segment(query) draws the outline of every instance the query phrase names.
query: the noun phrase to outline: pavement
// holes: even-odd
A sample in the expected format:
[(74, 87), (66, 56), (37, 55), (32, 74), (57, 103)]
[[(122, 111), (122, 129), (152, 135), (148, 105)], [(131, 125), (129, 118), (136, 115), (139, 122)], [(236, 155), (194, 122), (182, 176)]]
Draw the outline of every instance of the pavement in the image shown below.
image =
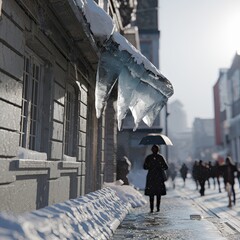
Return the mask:
[(240, 199), (240, 191), (237, 184), (236, 187), (235, 185), (237, 204), (231, 208), (227, 207), (228, 203), (227, 194), (223, 188), (220, 194), (217, 189), (214, 189), (212, 184), (211, 188), (206, 188), (205, 196), (201, 197), (192, 179), (187, 179), (185, 186), (180, 178), (177, 178), (175, 190), (172, 186), (171, 182), (167, 182), (167, 195), (162, 197), (161, 208), (160, 212), (150, 213), (148, 204), (140, 208), (135, 208), (126, 217), (115, 232), (111, 240), (132, 239), (138, 239), (142, 240), (149, 239), (184, 240), (220, 240), (225, 239), (230, 240), (235, 240), (240, 239), (240, 208), (238, 205), (238, 199)]

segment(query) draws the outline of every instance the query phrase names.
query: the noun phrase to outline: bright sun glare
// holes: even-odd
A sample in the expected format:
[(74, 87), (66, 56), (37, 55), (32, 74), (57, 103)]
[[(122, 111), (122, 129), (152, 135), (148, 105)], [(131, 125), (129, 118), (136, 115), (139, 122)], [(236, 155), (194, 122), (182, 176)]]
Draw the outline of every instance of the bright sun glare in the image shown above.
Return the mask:
[(240, 15), (238, 11), (236, 9), (234, 12), (228, 13), (228, 16), (227, 14), (224, 24), (223, 22), (224, 36), (223, 41), (225, 48), (225, 52), (228, 54), (232, 54), (233, 56), (235, 52), (236, 52), (240, 53)]

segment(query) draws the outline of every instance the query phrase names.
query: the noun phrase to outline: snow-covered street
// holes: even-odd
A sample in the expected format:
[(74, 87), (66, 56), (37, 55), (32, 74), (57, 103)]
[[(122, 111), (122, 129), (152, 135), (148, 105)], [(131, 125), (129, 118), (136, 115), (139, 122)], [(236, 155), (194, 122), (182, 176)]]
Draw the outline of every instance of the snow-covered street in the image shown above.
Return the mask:
[(182, 181), (179, 177), (176, 182), (176, 188), (172, 189), (170, 182), (168, 182), (168, 189), (167, 196), (162, 198), (161, 209), (160, 213), (149, 213), (149, 205), (133, 210), (125, 219), (117, 229), (112, 239), (116, 240), (125, 239), (180, 239), (198, 239), (196, 240), (203, 239), (240, 239), (240, 221), (239, 217), (240, 209), (238, 205), (238, 201), (240, 193), (237, 183), (235, 187), (237, 199), (237, 204), (231, 208), (227, 207), (228, 202), (227, 195), (222, 185), (222, 191), (220, 194), (217, 189), (214, 190), (213, 186), (209, 189), (206, 183), (206, 195), (202, 197), (196, 189), (195, 185), (192, 179), (187, 179), (185, 188)]
[[(210, 181), (211, 184), (209, 189), (206, 182), (206, 190), (205, 196), (201, 197), (200, 196), (199, 192), (195, 190), (195, 186), (193, 182), (189, 178), (189, 183), (183, 188), (178, 189), (178, 192), (184, 196), (186, 196), (191, 199), (202, 208), (209, 214), (215, 216), (220, 219), (223, 224), (223, 226), (226, 225), (231, 229), (233, 233), (240, 233), (240, 207), (239, 203), (240, 199), (240, 189), (236, 179), (235, 187), (236, 197), (236, 205), (233, 205), (232, 208), (227, 207), (228, 205), (228, 200), (226, 191), (225, 191), (223, 182), (221, 182), (221, 193), (219, 193), (217, 187), (214, 190), (213, 183)], [(239, 236), (235, 239), (240, 239), (240, 234)]]
[(227, 195), (222, 182), (222, 192), (219, 194), (218, 188), (214, 189), (213, 184), (209, 188), (206, 182), (206, 187), (205, 196), (201, 197), (192, 179), (188, 178), (184, 187), (182, 179), (176, 178), (176, 188), (174, 190), (169, 179), (166, 183), (167, 187), (167, 195), (162, 197), (160, 212), (150, 213), (148, 198), (131, 186), (123, 185), (121, 180), (114, 183), (106, 183), (103, 189), (86, 195), (77, 199), (74, 199), (29, 213), (17, 216), (2, 214), (0, 216), (0, 239), (30, 239), (91, 239), (95, 240), (105, 239), (117, 240), (126, 239), (153, 239), (190, 240), (194, 239), (201, 240), (219, 240), (228, 239), (235, 240), (240, 239), (240, 208), (239, 204), (240, 192), (239, 185), (235, 184), (236, 196), (236, 204), (231, 208), (227, 207), (228, 203)]

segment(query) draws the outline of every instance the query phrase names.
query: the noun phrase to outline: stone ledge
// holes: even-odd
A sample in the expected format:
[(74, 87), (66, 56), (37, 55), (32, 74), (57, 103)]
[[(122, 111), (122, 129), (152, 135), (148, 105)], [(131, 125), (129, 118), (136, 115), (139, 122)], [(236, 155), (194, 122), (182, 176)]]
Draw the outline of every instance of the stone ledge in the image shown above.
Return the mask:
[(60, 177), (61, 173), (71, 173), (75, 172), (78, 174), (76, 175), (81, 175), (82, 163), (80, 162), (72, 162), (58, 161), (40, 160), (24, 159), (20, 159), (16, 161), (16, 167), (20, 170), (38, 170), (42, 169), (49, 170), (49, 174), (50, 174), (49, 178), (51, 179), (55, 179)]
[(131, 205), (123, 202), (117, 195), (115, 191), (110, 188), (103, 188), (103, 189), (93, 192), (79, 198), (66, 201), (62, 203), (46, 207), (32, 212), (17, 216), (4, 214), (0, 214), (0, 239), (11, 239), (13, 240), (22, 239), (28, 240), (53, 239), (109, 239), (112, 235), (131, 208)]

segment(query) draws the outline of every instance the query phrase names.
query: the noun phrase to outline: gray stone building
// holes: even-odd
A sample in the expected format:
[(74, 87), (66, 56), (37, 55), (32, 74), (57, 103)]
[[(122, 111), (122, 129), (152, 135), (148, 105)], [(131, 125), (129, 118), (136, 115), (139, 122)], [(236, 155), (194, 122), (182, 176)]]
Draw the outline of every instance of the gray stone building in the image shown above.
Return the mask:
[(193, 154), (193, 158), (199, 160), (208, 161), (206, 162), (213, 160), (213, 154), (215, 151), (215, 134), (214, 119), (209, 119), (195, 118), (193, 123), (192, 134), (192, 142)]
[[(2, 0), (0, 6), (1, 10), (0, 25), (0, 103), (1, 107), (0, 132), (0, 211), (9, 211), (17, 213), (37, 209), (73, 198), (95, 190), (101, 188), (103, 181), (114, 181), (116, 177), (116, 124), (114, 112), (114, 93), (111, 97), (103, 116), (99, 119), (96, 118), (94, 103), (95, 78), (99, 55), (99, 50), (81, 13), (73, 0), (54, 1), (50, 0)], [(101, 1), (102, 6), (114, 17), (117, 28), (122, 24), (111, 2)]]
[(187, 126), (187, 115), (183, 105), (181, 101), (177, 100), (174, 100), (168, 104), (168, 110), (170, 114), (169, 114), (168, 118), (169, 134), (172, 133), (178, 133), (185, 132), (188, 130), (189, 130)]
[(227, 133), (228, 133), (226, 141), (228, 145), (228, 153), (232, 156), (233, 160), (239, 164), (240, 160), (240, 56), (237, 52), (234, 57), (231, 65), (227, 72), (227, 84), (228, 88), (227, 97), (228, 102), (225, 103), (227, 124), (225, 126), (228, 131)]
[(220, 69), (219, 77), (213, 88), (214, 92), (215, 126), (216, 124), (215, 136), (216, 144), (219, 150), (217, 153), (223, 162), (228, 153), (231, 155), (234, 161), (239, 163), (240, 159), (240, 93), (240, 56), (237, 52), (233, 57), (233, 61), (228, 69)]
[(191, 129), (187, 127), (187, 115), (184, 109), (184, 107), (182, 103), (178, 100), (174, 100), (168, 104), (168, 109), (169, 113), (168, 120), (168, 127), (169, 129), (168, 134), (173, 143), (174, 146), (169, 146), (168, 149), (168, 158), (169, 162), (174, 162), (172, 163), (177, 164), (181, 167), (182, 163), (187, 163), (192, 160), (192, 133)]
[[(18, 213), (37, 209), (83, 195), (101, 188), (104, 181), (111, 182), (116, 180), (117, 128), (117, 100), (119, 92), (116, 83), (119, 77), (132, 81), (131, 71), (135, 71), (134, 76), (139, 82), (143, 79), (145, 85), (153, 74), (156, 86), (147, 88), (162, 95), (157, 86), (158, 80), (166, 91), (162, 99), (166, 99), (174, 93), (169, 81), (138, 51), (121, 35), (138, 42), (135, 34), (136, 28), (126, 27), (131, 18), (124, 20), (123, 16), (132, 12), (135, 1), (81, 0), (1, 0), (0, 5), (1, 14), (0, 21), (0, 103), (1, 107), (0, 132), (0, 211), (9, 211)], [(138, 76), (136, 69), (140, 69), (142, 75)], [(102, 85), (106, 95), (101, 95)], [(106, 30), (107, 36), (102, 35), (102, 30)], [(145, 64), (140, 64), (135, 61), (135, 56), (139, 61)], [(167, 83), (168, 88), (164, 88), (163, 83)], [(93, 28), (101, 25), (100, 29)], [(108, 85), (108, 80), (113, 83)], [(124, 73), (128, 73), (126, 79)]]

